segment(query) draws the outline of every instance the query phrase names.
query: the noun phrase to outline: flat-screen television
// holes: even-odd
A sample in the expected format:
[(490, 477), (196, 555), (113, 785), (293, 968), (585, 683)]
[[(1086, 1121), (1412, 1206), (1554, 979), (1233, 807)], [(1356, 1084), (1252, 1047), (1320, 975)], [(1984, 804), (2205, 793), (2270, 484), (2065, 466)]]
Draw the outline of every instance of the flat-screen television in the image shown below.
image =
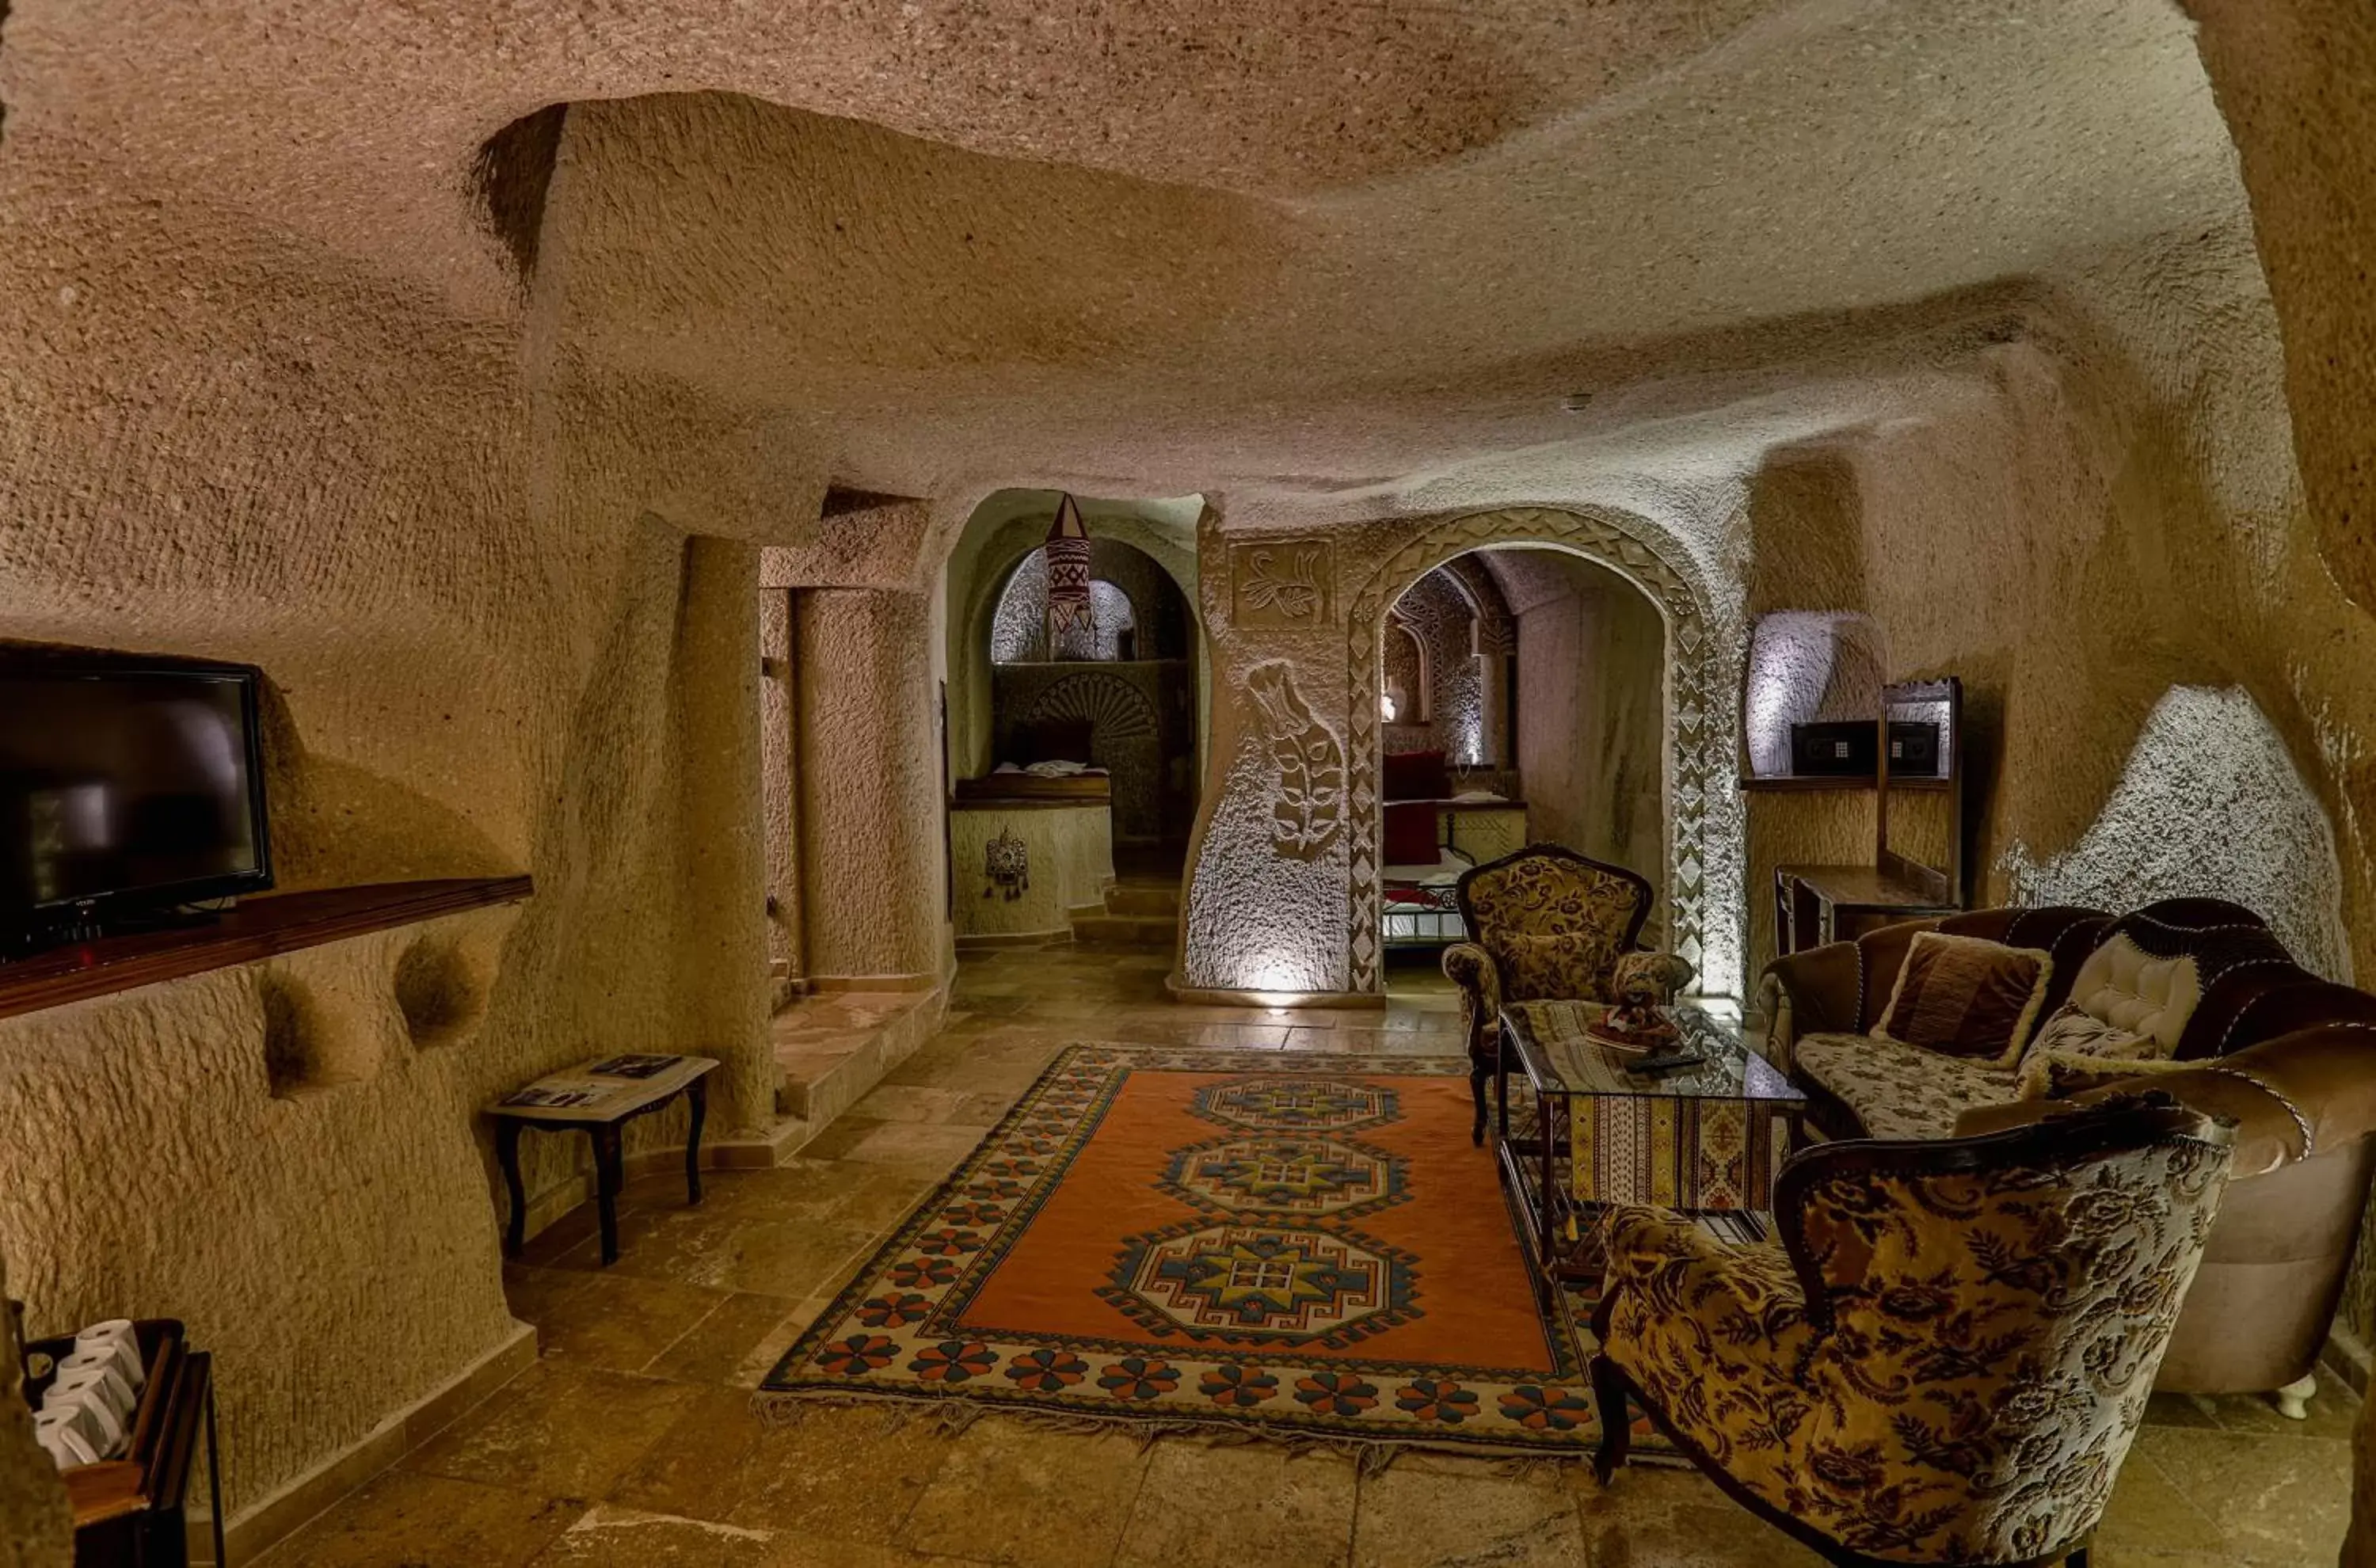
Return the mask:
[(0, 925), (39, 929), (89, 913), (98, 919), (269, 887), (272, 883), (258, 725), (259, 671), (249, 666), (0, 657)]

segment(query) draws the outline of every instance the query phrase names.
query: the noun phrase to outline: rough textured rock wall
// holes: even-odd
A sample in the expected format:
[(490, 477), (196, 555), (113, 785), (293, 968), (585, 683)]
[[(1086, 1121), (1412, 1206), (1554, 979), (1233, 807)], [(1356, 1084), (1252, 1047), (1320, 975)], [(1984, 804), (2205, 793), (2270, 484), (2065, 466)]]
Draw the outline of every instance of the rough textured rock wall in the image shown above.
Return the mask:
[(922, 594), (860, 589), (818, 589), (801, 594), (795, 605), (802, 686), (798, 768), (804, 904), (812, 976), (937, 976), (945, 944), (941, 778), (930, 602)]
[[(683, 529), (642, 516), (647, 493), (696, 493), (649, 470), (633, 442), (590, 453), (530, 431), (606, 431), (611, 412), (524, 380), (518, 319), (474, 319), (109, 162), (71, 125), (12, 115), (0, 189), (12, 236), (1, 261), (0, 636), (255, 660), (267, 669), (276, 855), (285, 887), (528, 869), (539, 892), (501, 945), (475, 1035), (443, 1051), (399, 1050), (386, 1034), (397, 949), (317, 985), (324, 1080), (278, 1096), (267, 1064), (306, 1063), (274, 1047), (257, 971), (242, 971), (14, 1025), (0, 1232), (39, 1329), (123, 1312), (183, 1316), (221, 1360), (229, 1503), (239, 1511), (494, 1348), (512, 1329), (499, 1287), (492, 1174), (474, 1110), (499, 1090), (594, 1052), (676, 1043), (694, 947), (678, 929), (687, 865), (683, 783), (668, 744), (686, 707)], [(182, 1150), (189, 1188), (170, 1225), (140, 1193), (92, 1179), (129, 1166), (125, 1150)], [(532, 1186), (578, 1180), (574, 1149), (530, 1139)], [(723, 1132), (766, 1114), (742, 1071), (713, 1122)], [(341, 947), (273, 970), (301, 976), (350, 962)], [(326, 1356), (321, 1346), (359, 1342), (370, 1356)], [(375, 1076), (347, 1072), (377, 1051)]]
[(1566, 580), (1564, 591), (1531, 604), (1519, 614), (1518, 656), (1520, 773), (1532, 839), (1552, 841), (1639, 872), (1662, 896), (1669, 872), (1666, 851), (1666, 760), (1661, 734), (1665, 680), (1665, 629), (1656, 609), (1631, 586), (1574, 558), (1543, 555)]

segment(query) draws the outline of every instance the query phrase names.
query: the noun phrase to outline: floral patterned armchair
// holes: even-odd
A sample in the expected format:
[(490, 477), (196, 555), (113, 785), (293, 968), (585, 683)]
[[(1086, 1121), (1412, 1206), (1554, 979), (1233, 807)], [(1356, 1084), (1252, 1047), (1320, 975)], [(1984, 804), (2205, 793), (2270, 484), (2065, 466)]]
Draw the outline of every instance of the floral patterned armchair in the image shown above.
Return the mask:
[(1652, 889), (1642, 875), (1546, 842), (1463, 873), (1455, 892), (1469, 940), (1445, 949), (1443, 970), (1461, 990), (1476, 1111), (1472, 1140), (1481, 1144), (1486, 1122), (1485, 1083), (1494, 1073), (1500, 1011), (1504, 1003), (1538, 1000), (1611, 1001), (1610, 976), (1619, 957), (1634, 948), (1650, 908)]
[(2097, 1104), (2012, 1131), (1937, 1142), (1831, 1142), (1799, 1155), (1779, 1174), (1774, 1201), (1780, 1241), (1729, 1248), (1669, 1211), (1635, 1207), (1612, 1211), (1594, 1382), (1604, 1435), (1598, 1464), (1604, 1481), (1626, 1454), (1628, 1396), (1735, 1499), (1836, 1563), (2080, 1564), (2132, 1438), (2229, 1173), (2232, 1130), (2156, 1092)]

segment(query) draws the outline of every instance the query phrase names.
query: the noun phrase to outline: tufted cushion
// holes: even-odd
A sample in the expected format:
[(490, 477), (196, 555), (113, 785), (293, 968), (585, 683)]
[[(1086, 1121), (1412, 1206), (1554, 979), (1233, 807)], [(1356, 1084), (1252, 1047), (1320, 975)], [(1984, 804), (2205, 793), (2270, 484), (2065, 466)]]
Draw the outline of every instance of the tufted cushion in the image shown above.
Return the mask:
[(1978, 1059), (1950, 1056), (1922, 1047), (1872, 1036), (1815, 1032), (1799, 1039), (1794, 1051), (1795, 1070), (1830, 1093), (1856, 1115), (1868, 1136), (1896, 1139), (1935, 1139), (1953, 1135), (1957, 1118), (1969, 1108), (2020, 1099), (2019, 1075), (2014, 1068)]
[(1488, 940), (1501, 970), (1502, 993), (1507, 1001), (1573, 999), (1607, 1000), (1611, 996), (1610, 973), (1620, 952), (1616, 933), (1606, 930), (1553, 935), (1500, 933)]
[(2017, 1062), (2040, 1010), (2052, 970), (2052, 958), (2043, 950), (2014, 948), (1981, 938), (1926, 931), (1913, 935), (1888, 1004), (1874, 1032), (1877, 1036), (1961, 1058), (1978, 1058), (2009, 1066)]
[(2167, 1058), (2176, 1052), (2180, 1039), (2203, 994), (2195, 958), (2189, 954), (2159, 958), (2146, 952), (2124, 932), (2117, 932), (2098, 946), (2083, 964), (2072, 988), (2070, 1005), (2104, 1024), (2136, 1036), (2151, 1036), (2159, 1047), (2152, 1054)]

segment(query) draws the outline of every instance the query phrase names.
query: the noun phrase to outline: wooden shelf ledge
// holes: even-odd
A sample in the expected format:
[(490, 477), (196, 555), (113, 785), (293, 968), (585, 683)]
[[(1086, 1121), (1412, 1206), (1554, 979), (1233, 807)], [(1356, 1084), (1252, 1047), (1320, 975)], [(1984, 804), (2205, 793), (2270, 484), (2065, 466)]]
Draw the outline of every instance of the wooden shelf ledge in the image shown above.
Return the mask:
[(521, 876), (417, 881), (275, 895), (248, 899), (205, 925), (138, 932), (65, 945), (0, 966), (0, 1018), (15, 1016), (461, 912), (526, 900), (533, 892), (530, 877)]

